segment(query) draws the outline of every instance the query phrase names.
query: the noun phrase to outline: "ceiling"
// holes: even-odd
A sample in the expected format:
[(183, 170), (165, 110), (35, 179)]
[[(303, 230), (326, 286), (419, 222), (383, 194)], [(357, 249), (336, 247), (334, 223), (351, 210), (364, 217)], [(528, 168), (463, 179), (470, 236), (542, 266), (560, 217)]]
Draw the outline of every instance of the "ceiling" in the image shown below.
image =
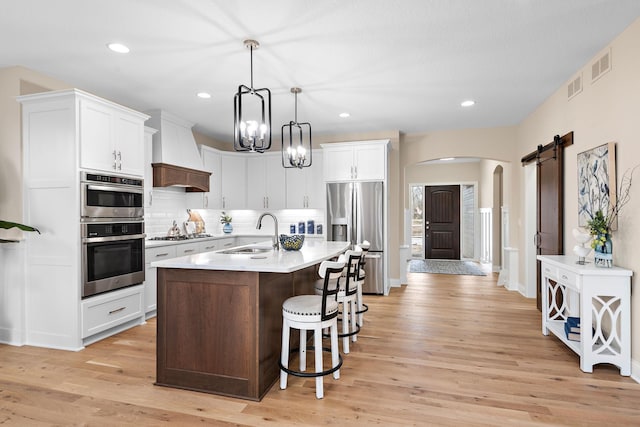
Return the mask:
[[(449, 129), (506, 126), (519, 123), (640, 15), (640, 0), (349, 0), (120, 0), (98, 1), (74, 0), (4, 0), (0, 20), (0, 67), (21, 65), (137, 110), (163, 109), (195, 123), (195, 130), (222, 141), (231, 141), (233, 128), (233, 98), (239, 84), (250, 85), (250, 55), (242, 40), (257, 39), (262, 46), (254, 53), (254, 87), (272, 89), (273, 133), (279, 140), (280, 126), (294, 119), (294, 98), (289, 89), (296, 85), (303, 89), (298, 98), (298, 120), (311, 123), (315, 135), (390, 130), (412, 133)], [(107, 49), (106, 44), (116, 41), (127, 45), (132, 52), (120, 55)], [(476, 101), (475, 107), (463, 108), (459, 103), (468, 98)], [(213, 95), (206, 101), (195, 96), (201, 90)], [(349, 118), (339, 118), (341, 112), (351, 113)]]

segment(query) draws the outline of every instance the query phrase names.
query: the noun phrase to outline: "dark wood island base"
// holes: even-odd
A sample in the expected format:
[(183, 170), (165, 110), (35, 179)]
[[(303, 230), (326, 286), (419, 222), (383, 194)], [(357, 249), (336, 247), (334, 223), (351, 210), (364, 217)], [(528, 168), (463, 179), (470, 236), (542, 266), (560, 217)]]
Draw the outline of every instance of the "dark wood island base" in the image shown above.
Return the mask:
[(156, 385), (174, 387), (259, 401), (279, 378), (278, 360), (280, 356), (282, 321), (282, 303), (290, 296), (314, 293), (313, 282), (317, 277), (317, 264), (291, 273), (284, 273), (158, 268), (157, 353), (157, 370)]

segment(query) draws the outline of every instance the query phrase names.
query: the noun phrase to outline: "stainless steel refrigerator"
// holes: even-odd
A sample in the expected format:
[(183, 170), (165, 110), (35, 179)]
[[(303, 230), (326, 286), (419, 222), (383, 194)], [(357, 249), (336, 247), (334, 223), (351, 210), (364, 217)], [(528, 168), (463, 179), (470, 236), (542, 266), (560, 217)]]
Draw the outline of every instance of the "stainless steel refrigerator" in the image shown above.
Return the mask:
[(366, 277), (362, 293), (384, 294), (384, 248), (383, 209), (384, 203), (383, 182), (347, 182), (343, 183), (327, 183), (327, 240), (332, 241), (348, 241), (355, 245), (366, 240), (370, 242), (370, 248), (365, 260), (365, 269)]

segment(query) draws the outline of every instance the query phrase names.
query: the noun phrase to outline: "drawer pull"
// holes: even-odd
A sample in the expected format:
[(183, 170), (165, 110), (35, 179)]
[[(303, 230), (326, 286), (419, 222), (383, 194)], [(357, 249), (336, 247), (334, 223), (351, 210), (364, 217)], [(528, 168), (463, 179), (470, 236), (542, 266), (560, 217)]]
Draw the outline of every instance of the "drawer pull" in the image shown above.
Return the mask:
[(231, 242), (227, 243), (225, 243), (224, 246), (227, 247), (231, 246), (234, 244)]
[(205, 247), (205, 250), (212, 249), (216, 247), (214, 246), (209, 246)]
[(155, 255), (157, 257), (169, 256), (168, 255), (170, 254), (166, 253), (160, 253)]
[(194, 250), (192, 249), (187, 249), (189, 250), (185, 250), (182, 252), (187, 253), (194, 252)]
[(123, 307), (110, 311), (109, 310), (109, 315), (111, 315), (122, 311), (126, 309), (126, 306), (123, 306)]
[(568, 280), (568, 277), (566, 275), (562, 275), (562, 279), (567, 280)]

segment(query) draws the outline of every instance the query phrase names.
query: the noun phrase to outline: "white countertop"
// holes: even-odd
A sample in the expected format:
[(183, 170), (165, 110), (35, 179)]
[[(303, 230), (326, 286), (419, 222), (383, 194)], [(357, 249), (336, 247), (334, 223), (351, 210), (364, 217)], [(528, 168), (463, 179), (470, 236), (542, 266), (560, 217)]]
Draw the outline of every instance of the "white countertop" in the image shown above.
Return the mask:
[[(179, 257), (151, 263), (151, 267), (168, 268), (242, 271), (288, 273), (296, 271), (336, 256), (344, 252), (349, 246), (348, 242), (330, 242), (318, 239), (306, 239), (300, 251), (273, 250), (266, 252), (254, 254), (226, 254), (219, 252), (208, 252), (194, 255)], [(246, 245), (249, 246), (271, 246), (271, 240), (266, 240), (256, 245)]]
[[(151, 240), (147, 239), (145, 242), (145, 248), (151, 248), (184, 244), (231, 238), (237, 238), (235, 237), (244, 238), (244, 237), (251, 238), (257, 238), (266, 240), (271, 238), (273, 234), (272, 233), (266, 234), (243, 234), (232, 233), (228, 234), (212, 234), (211, 237), (201, 237), (178, 240)], [(306, 240), (323, 240), (325, 236), (321, 234), (313, 234), (304, 236)]]

